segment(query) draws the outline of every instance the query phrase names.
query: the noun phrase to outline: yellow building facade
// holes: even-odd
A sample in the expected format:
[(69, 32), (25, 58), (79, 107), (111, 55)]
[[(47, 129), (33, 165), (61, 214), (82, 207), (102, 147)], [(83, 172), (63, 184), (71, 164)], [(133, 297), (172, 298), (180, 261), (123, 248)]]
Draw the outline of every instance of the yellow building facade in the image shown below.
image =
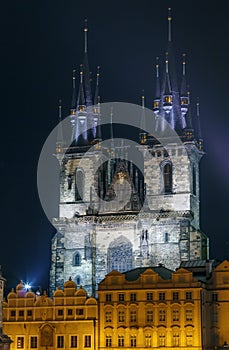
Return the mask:
[(64, 290), (59, 289), (54, 292), (53, 300), (46, 295), (37, 296), (31, 292), (26, 292), (23, 283), (18, 284), (15, 292), (13, 291), (7, 295), (7, 302), (3, 303), (4, 332), (8, 333), (13, 341), (11, 345), (11, 350), (22, 349), (43, 349), (47, 350), (62, 349), (97, 349), (97, 304), (96, 298), (88, 297), (84, 289), (82, 288), (77, 289), (75, 283), (70, 279), (64, 286)]
[(163, 266), (159, 266), (155, 268), (139, 268), (123, 274), (116, 271), (110, 272), (100, 284), (98, 293), (99, 299), (100, 339), (100, 349), (107, 348), (118, 348), (123, 347), (127, 349), (135, 347), (140, 349), (144, 348), (165, 348), (202, 349), (201, 312), (201, 302), (202, 284), (194, 278), (192, 272), (184, 269), (179, 269), (174, 273)]
[(227, 348), (229, 343), (229, 324), (227, 320), (229, 316), (229, 261), (224, 261), (213, 268), (212, 272), (206, 271), (206, 278), (198, 278), (195, 273), (183, 268), (172, 271), (161, 265), (150, 268), (146, 267), (138, 268), (123, 273), (113, 270), (100, 282), (98, 290), (98, 298), (88, 297), (86, 292), (82, 287), (77, 288), (75, 283), (70, 279), (64, 285), (63, 290), (58, 289), (54, 292), (52, 300), (45, 294), (38, 296), (30, 291), (26, 291), (24, 284), (20, 283), (15, 290), (8, 294), (7, 301), (3, 302), (3, 331), (12, 338), (11, 350), (26, 349), (38, 349), (42, 350), (67, 349), (90, 350), (130, 348), (145, 349), (158, 348), (172, 349), (221, 350)]

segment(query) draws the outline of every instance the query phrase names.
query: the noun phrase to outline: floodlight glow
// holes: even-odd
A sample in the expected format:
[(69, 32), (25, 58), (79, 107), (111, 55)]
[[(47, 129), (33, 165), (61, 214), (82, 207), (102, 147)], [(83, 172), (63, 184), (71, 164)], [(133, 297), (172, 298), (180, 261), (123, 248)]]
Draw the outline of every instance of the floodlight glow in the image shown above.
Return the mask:
[(31, 287), (32, 286), (28, 283), (26, 283), (25, 286), (26, 289), (30, 289)]

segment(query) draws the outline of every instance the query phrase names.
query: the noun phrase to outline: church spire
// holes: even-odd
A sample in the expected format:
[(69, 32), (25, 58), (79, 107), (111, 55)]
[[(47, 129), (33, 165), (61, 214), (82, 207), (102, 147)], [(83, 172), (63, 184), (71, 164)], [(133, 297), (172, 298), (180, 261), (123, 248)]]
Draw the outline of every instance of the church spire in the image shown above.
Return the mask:
[(72, 76), (72, 94), (71, 111), (71, 115), (74, 115), (76, 111), (76, 102), (77, 104), (76, 97), (76, 71), (77, 70), (73, 69)]
[(56, 150), (56, 154), (61, 154), (63, 151), (63, 147), (64, 143), (63, 136), (62, 123), (61, 125), (62, 119), (62, 102), (60, 98), (59, 102), (58, 111), (59, 122), (57, 128), (57, 133)]
[(200, 120), (200, 106), (199, 99), (197, 99), (196, 108), (197, 125), (197, 140), (199, 151), (203, 152), (203, 141), (201, 129)]
[(171, 42), (172, 41), (171, 34), (171, 23), (172, 19), (171, 12), (171, 8), (168, 8), (168, 42)]
[(157, 114), (159, 113), (160, 95), (161, 97), (160, 85), (159, 68), (159, 57), (156, 57), (156, 86), (155, 97), (153, 105), (153, 110), (155, 114)]
[(87, 36), (88, 28), (87, 23), (87, 19), (85, 19), (84, 22), (84, 53), (87, 53), (88, 48), (87, 46), (88, 40)]
[(81, 63), (80, 68), (80, 78), (79, 91), (78, 96), (77, 107), (78, 111), (82, 111), (85, 110), (85, 99), (83, 83), (83, 66)]
[(144, 90), (142, 90), (141, 102), (142, 110), (141, 116), (140, 133), (140, 142), (141, 144), (145, 144), (146, 143), (147, 135), (146, 130), (145, 132), (146, 127), (145, 114), (145, 99)]
[(99, 90), (99, 86), (100, 70), (100, 66), (97, 66), (96, 82), (96, 85), (94, 99), (94, 105), (95, 107), (98, 103)]
[(187, 113), (188, 109), (188, 106), (189, 102), (187, 89), (186, 76), (186, 54), (183, 54), (182, 57), (183, 57), (182, 66), (182, 75), (181, 86), (181, 90), (180, 94), (181, 94), (180, 98), (181, 108), (181, 112), (183, 116)]
[(163, 108), (167, 114), (168, 113), (170, 112), (172, 108), (172, 104), (173, 98), (172, 93), (170, 80), (169, 73), (169, 68), (168, 53), (166, 53), (166, 64), (165, 81), (165, 85), (163, 99)]
[(91, 83), (90, 72), (88, 58), (88, 30), (87, 19), (85, 19), (84, 32), (84, 54), (83, 67), (84, 85), (85, 93), (86, 105), (87, 107), (92, 105), (92, 100)]

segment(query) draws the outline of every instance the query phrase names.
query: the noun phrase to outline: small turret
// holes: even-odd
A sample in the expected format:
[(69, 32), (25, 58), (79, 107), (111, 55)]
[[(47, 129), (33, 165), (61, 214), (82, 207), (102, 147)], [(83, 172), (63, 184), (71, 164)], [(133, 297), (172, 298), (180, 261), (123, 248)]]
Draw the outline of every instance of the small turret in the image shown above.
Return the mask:
[(158, 64), (159, 59), (157, 56), (156, 61), (156, 85), (155, 98), (153, 102), (153, 110), (155, 114), (157, 114), (159, 113), (160, 101), (160, 94), (161, 96), (160, 86), (159, 69), (159, 62)]
[(187, 92), (186, 77), (186, 63), (185, 59), (186, 55), (184, 54), (183, 53), (182, 71), (182, 72), (181, 91), (180, 96), (181, 112), (184, 117), (188, 110), (189, 101)]
[(163, 96), (163, 109), (164, 109), (166, 113), (170, 113), (171, 109), (172, 109), (173, 99), (171, 88), (170, 77), (169, 79), (169, 74), (168, 63), (169, 65), (168, 58), (168, 53), (166, 53), (166, 69), (165, 84), (165, 88)]

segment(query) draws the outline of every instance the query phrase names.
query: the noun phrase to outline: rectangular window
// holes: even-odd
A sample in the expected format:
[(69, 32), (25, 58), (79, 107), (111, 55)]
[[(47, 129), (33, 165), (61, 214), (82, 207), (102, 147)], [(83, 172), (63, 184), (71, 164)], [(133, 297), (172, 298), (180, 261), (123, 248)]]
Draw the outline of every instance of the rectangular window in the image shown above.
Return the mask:
[(24, 310), (19, 310), (19, 317), (23, 317), (24, 315)]
[(125, 312), (123, 311), (118, 311), (118, 322), (124, 322), (125, 320)]
[(57, 336), (57, 348), (64, 348), (64, 336)]
[(13, 317), (17, 316), (16, 315), (16, 311), (15, 310), (11, 310), (10, 312), (10, 316)]
[(166, 311), (161, 309), (160, 311), (159, 309), (159, 321), (161, 322), (165, 322), (166, 318)]
[(179, 310), (177, 309), (173, 309), (172, 312), (172, 321), (175, 322), (179, 321)]
[(32, 317), (32, 310), (27, 310), (27, 315), (28, 317)]
[(63, 309), (59, 309), (58, 312), (58, 316), (63, 316)]
[(146, 297), (147, 301), (152, 301), (153, 299), (153, 293), (149, 292), (150, 293), (147, 293)]
[(124, 335), (118, 335), (118, 347), (124, 347)]
[(211, 301), (213, 302), (217, 302), (218, 300), (218, 294), (216, 293), (212, 293), (211, 296)]
[(124, 293), (120, 293), (118, 296), (118, 301), (122, 301), (121, 302), (125, 300)]
[(106, 338), (106, 347), (112, 347), (112, 336), (111, 335), (107, 335)]
[(165, 347), (165, 333), (159, 333), (159, 346), (161, 347)]
[(173, 292), (172, 297), (173, 301), (178, 301), (179, 299), (179, 292)]
[(106, 302), (111, 302), (112, 300), (112, 294), (106, 294), (105, 298)]
[(137, 314), (135, 310), (133, 311), (132, 309), (130, 312), (130, 322), (136, 322), (137, 320)]
[(110, 311), (106, 311), (105, 314), (105, 322), (110, 323), (112, 322), (112, 312)]
[(131, 335), (130, 338), (130, 347), (136, 347), (136, 335)]
[(73, 348), (77, 348), (77, 336), (75, 335), (73, 336), (71, 336), (70, 341), (70, 347)]
[(172, 337), (173, 346), (178, 347), (180, 342), (179, 339), (179, 333), (173, 333), (173, 339)]
[(191, 332), (187, 332), (186, 335), (186, 345), (188, 346), (192, 346), (193, 345), (193, 341), (192, 338), (193, 340), (192, 333)]
[(193, 318), (192, 311), (193, 310), (187, 309), (185, 313), (186, 317), (186, 321), (192, 321)]
[(72, 309), (68, 309), (67, 312), (68, 317), (69, 316), (73, 315), (73, 310)]
[(19, 336), (18, 338), (17, 336), (17, 349), (24, 349), (24, 337), (23, 336)]
[(130, 301), (135, 302), (136, 300), (136, 293), (131, 293), (130, 296)]
[(151, 347), (151, 334), (147, 333), (146, 335), (145, 333), (145, 347)]
[(84, 339), (84, 347), (90, 348), (91, 346), (91, 335), (86, 335)]
[(30, 339), (30, 348), (38, 348), (37, 337), (38, 336), (31, 336)]
[(190, 291), (188, 292), (186, 292), (185, 295), (185, 299), (188, 300), (192, 300), (192, 292)]
[(153, 310), (147, 310), (146, 313), (146, 322), (153, 322)]
[(165, 299), (165, 293), (164, 292), (160, 292), (159, 295), (159, 300), (164, 301)]
[(76, 309), (76, 315), (83, 315), (83, 309)]

